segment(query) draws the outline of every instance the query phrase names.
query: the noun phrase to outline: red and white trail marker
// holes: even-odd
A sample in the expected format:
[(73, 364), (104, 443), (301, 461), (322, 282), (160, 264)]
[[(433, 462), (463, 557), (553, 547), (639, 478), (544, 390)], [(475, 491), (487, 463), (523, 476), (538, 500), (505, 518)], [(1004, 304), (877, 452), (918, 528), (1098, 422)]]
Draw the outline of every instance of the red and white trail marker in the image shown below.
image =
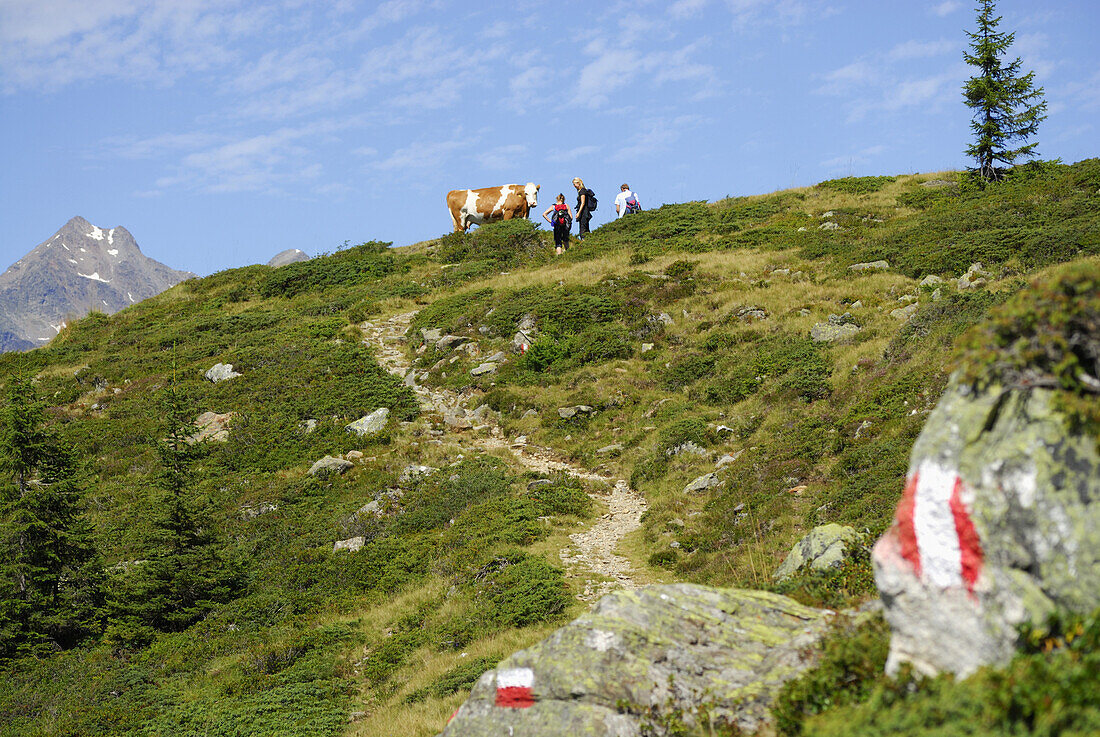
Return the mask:
[(498, 671), (496, 678), (497, 684), (495, 705), (499, 707), (508, 708), (528, 708), (534, 705), (535, 700), (533, 692), (534, 674), (532, 668), (514, 668)]
[(896, 514), (902, 555), (912, 566), (916, 574), (929, 584), (943, 588), (965, 587), (972, 595), (983, 565), (983, 553), (981, 543), (963, 498), (968, 490), (956, 472), (931, 459), (923, 460), (910, 476)]

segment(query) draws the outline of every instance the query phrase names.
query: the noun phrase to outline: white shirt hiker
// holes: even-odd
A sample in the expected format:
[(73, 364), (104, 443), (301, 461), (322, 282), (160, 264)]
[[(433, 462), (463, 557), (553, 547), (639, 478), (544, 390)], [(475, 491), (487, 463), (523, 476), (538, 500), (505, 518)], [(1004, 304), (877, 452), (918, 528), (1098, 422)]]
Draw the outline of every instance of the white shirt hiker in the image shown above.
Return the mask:
[(626, 201), (628, 198), (633, 197), (637, 200), (637, 196), (630, 190), (623, 190), (615, 197), (615, 202), (617, 213), (617, 218), (622, 218), (626, 213), (627, 208)]

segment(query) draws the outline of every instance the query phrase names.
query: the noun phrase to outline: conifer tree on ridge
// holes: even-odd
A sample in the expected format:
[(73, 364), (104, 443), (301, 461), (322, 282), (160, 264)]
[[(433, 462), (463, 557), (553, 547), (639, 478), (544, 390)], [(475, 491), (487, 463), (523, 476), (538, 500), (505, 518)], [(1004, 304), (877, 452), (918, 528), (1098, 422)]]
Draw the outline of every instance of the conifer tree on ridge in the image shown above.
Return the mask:
[(1017, 160), (1036, 157), (1037, 142), (1027, 142), (1037, 131), (1040, 122), (1045, 119), (1046, 102), (1043, 98), (1043, 88), (1034, 86), (1034, 71), (1020, 75), (1021, 61), (1018, 57), (1007, 65), (1002, 63), (1002, 57), (1015, 40), (1015, 34), (996, 31), (1002, 17), (994, 15), (996, 0), (978, 0), (977, 31), (968, 33), (971, 52), (963, 52), (966, 63), (978, 68), (979, 73), (966, 81), (963, 89), (966, 105), (975, 111), (970, 125), (976, 139), (966, 150), (967, 155), (974, 158), (977, 166), (971, 171), (986, 181), (1001, 179), (1005, 169), (997, 164), (1013, 167)]

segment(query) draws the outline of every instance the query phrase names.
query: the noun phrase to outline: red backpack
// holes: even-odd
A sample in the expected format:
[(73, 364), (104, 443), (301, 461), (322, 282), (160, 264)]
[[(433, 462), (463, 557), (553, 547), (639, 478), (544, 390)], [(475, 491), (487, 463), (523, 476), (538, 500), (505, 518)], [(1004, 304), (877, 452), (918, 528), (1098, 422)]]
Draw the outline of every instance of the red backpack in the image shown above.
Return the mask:
[(555, 225), (559, 224), (567, 226), (567, 227), (571, 225), (571, 219), (568, 207), (566, 204), (555, 204), (554, 207), (555, 212), (553, 218), (553, 222)]

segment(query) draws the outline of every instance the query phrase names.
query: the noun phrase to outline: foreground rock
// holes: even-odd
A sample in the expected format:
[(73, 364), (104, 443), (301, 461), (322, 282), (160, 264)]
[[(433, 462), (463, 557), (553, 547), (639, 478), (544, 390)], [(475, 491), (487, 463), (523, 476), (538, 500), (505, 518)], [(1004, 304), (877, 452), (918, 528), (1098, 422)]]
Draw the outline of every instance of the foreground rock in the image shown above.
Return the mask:
[[(913, 448), (907, 484), (893, 526), (874, 548), (875, 576), (893, 634), (887, 668), (892, 672), (907, 661), (923, 674), (948, 671), (965, 676), (981, 666), (1006, 664), (1017, 648), (1017, 626), (1026, 621), (1042, 622), (1055, 608), (1087, 613), (1100, 606), (1100, 456), (1093, 412), (1100, 401), (1100, 379), (1100, 268), (1086, 267), (1065, 272), (1049, 290), (1036, 283), (969, 336), (970, 362), (953, 378)], [(1006, 346), (989, 359), (988, 345)], [(1069, 414), (1083, 407), (1087, 416)]]
[(768, 723), (768, 708), (782, 684), (806, 668), (803, 651), (817, 641), (825, 621), (825, 612), (803, 606), (785, 597), (765, 592), (714, 589), (685, 583), (616, 592), (601, 599), (594, 609), (558, 631), (538, 645), (515, 654), (482, 676), (443, 734), (447, 737), (484, 737), (504, 735), (635, 737), (646, 733), (654, 718), (681, 711), (690, 725), (703, 704), (716, 725), (731, 724), (750, 733)]

